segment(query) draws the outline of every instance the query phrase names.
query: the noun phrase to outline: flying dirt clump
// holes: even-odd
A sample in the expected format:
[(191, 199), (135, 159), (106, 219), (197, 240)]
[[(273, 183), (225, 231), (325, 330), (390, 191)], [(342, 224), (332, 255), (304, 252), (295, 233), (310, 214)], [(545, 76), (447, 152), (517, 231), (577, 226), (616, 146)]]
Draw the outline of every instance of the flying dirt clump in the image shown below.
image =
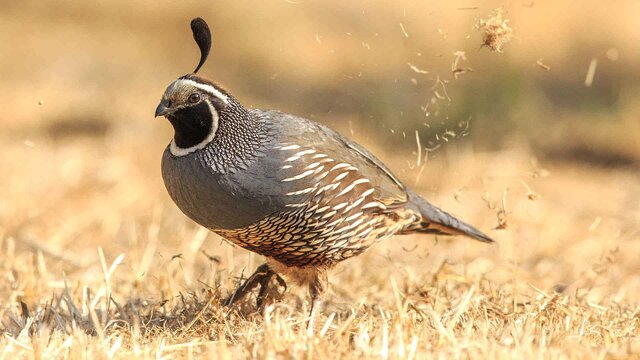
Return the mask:
[(512, 34), (512, 28), (508, 26), (509, 19), (503, 18), (503, 10), (499, 7), (492, 16), (486, 19), (479, 19), (475, 26), (477, 30), (482, 32), (482, 47), (487, 46), (493, 51), (499, 52), (503, 52), (503, 46), (510, 41)]

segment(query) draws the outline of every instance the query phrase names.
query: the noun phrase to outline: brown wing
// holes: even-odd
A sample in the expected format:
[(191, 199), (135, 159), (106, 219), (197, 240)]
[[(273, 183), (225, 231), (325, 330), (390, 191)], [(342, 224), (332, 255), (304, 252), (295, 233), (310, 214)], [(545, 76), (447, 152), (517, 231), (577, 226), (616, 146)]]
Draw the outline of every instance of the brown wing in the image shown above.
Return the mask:
[[(415, 220), (416, 214), (403, 207), (409, 199), (405, 188), (387, 169), (379, 165), (379, 160), (361, 149), (343, 142), (334, 136), (329, 136), (328, 139), (304, 146), (291, 143), (283, 144), (278, 148), (289, 155), (283, 161), (281, 181), (293, 185), (287, 195), (292, 199), (287, 203), (289, 224), (299, 219), (297, 226), (303, 229), (304, 234), (296, 241), (287, 242), (288, 246), (278, 253), (278, 258), (285, 263), (316, 262), (322, 263), (338, 261), (359, 254), (375, 242), (396, 232)], [(289, 229), (284, 232), (298, 231)]]
[(278, 148), (287, 154), (283, 162), (284, 182), (290, 182), (295, 190), (288, 193), (301, 198), (298, 202), (308, 201), (312, 197), (322, 196), (325, 201), (337, 202), (334, 206), (344, 202), (357, 203), (361, 197), (369, 203), (377, 202), (379, 206), (369, 205), (363, 209), (384, 210), (390, 208), (394, 209), (405, 205), (408, 200), (408, 195), (404, 186), (390, 171), (382, 162), (361, 146), (348, 140), (327, 128), (319, 127), (313, 142), (307, 140), (305, 144), (285, 143)]

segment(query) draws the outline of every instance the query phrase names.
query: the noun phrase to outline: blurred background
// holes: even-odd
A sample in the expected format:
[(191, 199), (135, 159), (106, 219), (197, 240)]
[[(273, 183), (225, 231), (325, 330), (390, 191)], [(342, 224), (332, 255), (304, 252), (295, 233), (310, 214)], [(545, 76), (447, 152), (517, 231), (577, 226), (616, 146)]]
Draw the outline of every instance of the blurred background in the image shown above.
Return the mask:
[[(417, 243), (419, 256), (404, 259), (422, 271), (435, 271), (442, 259), (506, 279), (521, 271), (528, 280), (544, 288), (581, 281), (597, 282), (604, 290), (592, 294), (619, 294), (610, 279), (627, 279), (624, 294), (640, 294), (640, 281), (636, 274), (640, 212), (640, 34), (638, 1), (310, 1), (306, 0), (232, 1), (0, 1), (0, 140), (3, 145), (0, 167), (0, 238), (6, 239), (1, 252), (12, 255), (13, 283), (0, 284), (0, 293), (37, 300), (45, 288), (60, 288), (60, 283), (19, 276), (20, 271), (41, 271), (32, 256), (42, 254), (72, 277), (101, 279), (101, 272), (85, 270), (99, 263), (97, 246), (104, 248), (108, 260), (123, 252), (134, 281), (123, 275), (122, 282), (150, 283), (141, 288), (152, 297), (172, 296), (180, 287), (162, 288), (179, 272), (183, 287), (196, 286), (194, 273), (212, 276), (207, 259), (198, 252), (201, 245), (210, 254), (222, 256), (222, 267), (236, 271), (259, 262), (246, 253), (223, 246), (219, 238), (202, 232), (179, 213), (166, 194), (160, 175), (160, 157), (173, 132), (165, 119), (153, 119), (154, 110), (168, 83), (193, 70), (200, 55), (190, 33), (189, 20), (200, 15), (211, 24), (214, 49), (200, 74), (220, 82), (247, 106), (278, 109), (326, 123), (372, 149), (405, 181), (435, 203), (472, 222), (500, 241), (495, 249), (462, 240), (437, 244), (421, 239), (403, 241), (404, 251), (393, 240), (355, 261), (379, 261), (387, 251), (405, 253)], [(514, 35), (499, 53), (485, 47), (477, 23), (495, 14), (498, 7)], [(167, 266), (179, 252), (192, 267)], [(338, 276), (357, 277), (361, 269)], [(603, 265), (614, 273), (602, 277)]]
[[(571, 1), (450, 1), (316, 1), (294, 0), (262, 1), (200, 1), (172, 2), (140, 1), (80, 2), (82, 1), (4, 1), (0, 24), (2, 49), (0, 70), (3, 93), (2, 131), (27, 138), (45, 133), (52, 139), (75, 135), (132, 136), (141, 142), (166, 141), (169, 127), (152, 119), (153, 108), (168, 83), (193, 69), (199, 56), (188, 26), (189, 19), (201, 15), (211, 24), (214, 40), (212, 55), (202, 74), (220, 82), (249, 106), (275, 108), (312, 118), (355, 133), (381, 147), (414, 149), (415, 130), (419, 131), (425, 145), (445, 142), (435, 137), (451, 129), (450, 138), (465, 134), (464, 144), (483, 151), (503, 149), (512, 145), (529, 146), (540, 156), (608, 165), (637, 165), (640, 149), (636, 134), (640, 129), (640, 30), (635, 19), (640, 10), (638, 1), (585, 1), (577, 5)], [(492, 14), (500, 6), (514, 35), (501, 54), (480, 47), (483, 38), (473, 25)], [(467, 61), (461, 60), (457, 68), (473, 70), (453, 76), (451, 70), (458, 51), (464, 51)], [(590, 62), (597, 62), (592, 83), (584, 86)]]

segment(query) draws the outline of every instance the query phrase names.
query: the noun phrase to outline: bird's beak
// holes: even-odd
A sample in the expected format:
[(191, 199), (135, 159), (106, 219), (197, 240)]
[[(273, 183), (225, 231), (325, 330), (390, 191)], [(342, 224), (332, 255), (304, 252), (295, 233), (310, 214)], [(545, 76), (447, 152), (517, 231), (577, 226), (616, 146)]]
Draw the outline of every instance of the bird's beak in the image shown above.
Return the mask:
[(157, 107), (155, 111), (155, 117), (162, 116), (169, 114), (171, 109), (166, 106), (164, 102), (165, 101), (161, 101), (159, 105)]

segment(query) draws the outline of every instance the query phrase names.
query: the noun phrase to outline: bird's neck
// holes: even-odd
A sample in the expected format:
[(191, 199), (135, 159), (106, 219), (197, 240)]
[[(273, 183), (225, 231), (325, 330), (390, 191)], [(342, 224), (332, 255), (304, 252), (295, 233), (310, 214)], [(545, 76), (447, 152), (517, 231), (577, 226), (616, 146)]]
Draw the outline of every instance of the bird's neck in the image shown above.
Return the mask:
[(234, 172), (247, 167), (257, 158), (264, 155), (265, 144), (268, 140), (268, 130), (265, 123), (242, 105), (235, 99), (231, 99), (227, 107), (219, 113), (218, 127), (215, 135), (210, 143), (199, 152), (200, 158), (204, 165), (220, 173)]

